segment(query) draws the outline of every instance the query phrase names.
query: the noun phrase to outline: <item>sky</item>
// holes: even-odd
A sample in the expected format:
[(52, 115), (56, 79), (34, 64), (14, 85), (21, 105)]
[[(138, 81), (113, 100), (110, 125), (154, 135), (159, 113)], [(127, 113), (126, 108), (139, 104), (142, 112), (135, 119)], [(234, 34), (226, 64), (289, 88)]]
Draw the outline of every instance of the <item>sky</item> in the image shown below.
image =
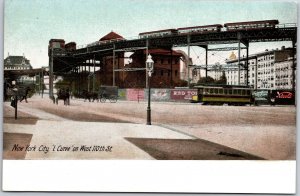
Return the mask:
[[(280, 23), (297, 23), (297, 6), (294, 2), (274, 1), (212, 1), (190, 0), (76, 0), (6, 0), (4, 7), (4, 59), (9, 55), (23, 55), (30, 60), (32, 66), (35, 68), (43, 66), (48, 66), (48, 46), (49, 40), (54, 38), (63, 39), (67, 42), (75, 41), (79, 45), (84, 45), (98, 40), (109, 32), (114, 31), (126, 38), (130, 38), (137, 37), (140, 32), (152, 31), (157, 30), (190, 26), (196, 26), (212, 24), (221, 24), (232, 22), (278, 19)], [(275, 42), (277, 43), (250, 44), (249, 54), (266, 50), (279, 48), (283, 45), (290, 47), (291, 42)], [(224, 52), (208, 52), (209, 64), (223, 61), (231, 54), (231, 50)], [(194, 64), (204, 64), (204, 50), (198, 47), (192, 47), (191, 52)], [(187, 48), (178, 48), (185, 50)]]

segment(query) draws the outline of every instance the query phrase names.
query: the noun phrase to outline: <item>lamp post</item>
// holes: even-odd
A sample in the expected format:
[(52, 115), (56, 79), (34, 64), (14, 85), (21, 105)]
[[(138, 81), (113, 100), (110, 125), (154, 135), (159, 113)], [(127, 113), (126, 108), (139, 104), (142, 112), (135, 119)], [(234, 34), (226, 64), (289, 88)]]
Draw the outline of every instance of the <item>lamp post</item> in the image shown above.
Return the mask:
[(146, 68), (148, 72), (148, 99), (147, 116), (147, 125), (151, 125), (151, 109), (150, 105), (151, 93), (150, 82), (150, 78), (153, 72), (154, 65), (154, 61), (152, 59), (151, 55), (149, 54), (146, 61)]
[(15, 109), (15, 120), (17, 120), (17, 109), (18, 99), (17, 92), (18, 94), (18, 89), (16, 85), (16, 81), (12, 81), (13, 90), (12, 88), (13, 93), (14, 97), (13, 95), (12, 105)]

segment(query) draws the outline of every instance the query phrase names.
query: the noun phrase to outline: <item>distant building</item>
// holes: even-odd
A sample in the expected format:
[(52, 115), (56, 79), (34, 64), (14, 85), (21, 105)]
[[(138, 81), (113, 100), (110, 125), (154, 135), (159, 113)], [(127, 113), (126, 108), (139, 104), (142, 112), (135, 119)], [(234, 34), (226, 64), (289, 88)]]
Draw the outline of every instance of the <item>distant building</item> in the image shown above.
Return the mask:
[(218, 64), (213, 65), (207, 72), (207, 75), (215, 80), (220, 80), (221, 76), (222, 77), (224, 69), (222, 66), (223, 65), (221, 65), (217, 63)]
[[(7, 56), (4, 60), (4, 70), (25, 70), (32, 69), (32, 67), (29, 60), (23, 55), (24, 56), (10, 56), (8, 53), (8, 58)], [(18, 79), (21, 81), (31, 80), (30, 79), (30, 77), (26, 76), (22, 76)]]
[(4, 70), (19, 70), (32, 69), (32, 67), (29, 60), (27, 59), (23, 56), (12, 56), (8, 55), (8, 57), (4, 59)]
[[(248, 81), (246, 81), (247, 76), (246, 67), (246, 58), (244, 57), (240, 59), (240, 85), (248, 85), (252, 86), (256, 89), (293, 89), (293, 70), (292, 66), (293, 64), (292, 57), (293, 53), (292, 48), (288, 48), (282, 47), (280, 51), (278, 49), (259, 53), (248, 56)], [(226, 61), (228, 70), (227, 72), (226, 70), (227, 84), (231, 84), (238, 85), (238, 59), (231, 60)], [(295, 58), (295, 67), (296, 65), (296, 56)]]

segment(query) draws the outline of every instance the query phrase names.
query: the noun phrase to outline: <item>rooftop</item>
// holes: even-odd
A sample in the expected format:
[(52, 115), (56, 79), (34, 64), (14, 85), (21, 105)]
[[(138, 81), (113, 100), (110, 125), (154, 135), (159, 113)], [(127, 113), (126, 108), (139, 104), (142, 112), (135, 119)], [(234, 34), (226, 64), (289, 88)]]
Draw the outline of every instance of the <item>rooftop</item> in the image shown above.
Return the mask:
[(101, 40), (98, 41), (102, 41), (116, 39), (123, 39), (125, 38), (120, 35), (112, 31), (111, 32), (99, 39)]

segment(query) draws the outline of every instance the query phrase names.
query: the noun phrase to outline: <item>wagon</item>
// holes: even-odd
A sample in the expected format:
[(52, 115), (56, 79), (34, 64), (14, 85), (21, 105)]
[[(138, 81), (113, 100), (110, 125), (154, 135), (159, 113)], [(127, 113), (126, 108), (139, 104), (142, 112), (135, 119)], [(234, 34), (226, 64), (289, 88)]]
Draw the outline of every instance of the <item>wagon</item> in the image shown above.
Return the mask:
[(106, 102), (107, 98), (111, 103), (116, 103), (118, 98), (118, 87), (116, 86), (100, 86), (98, 97), (102, 103)]

